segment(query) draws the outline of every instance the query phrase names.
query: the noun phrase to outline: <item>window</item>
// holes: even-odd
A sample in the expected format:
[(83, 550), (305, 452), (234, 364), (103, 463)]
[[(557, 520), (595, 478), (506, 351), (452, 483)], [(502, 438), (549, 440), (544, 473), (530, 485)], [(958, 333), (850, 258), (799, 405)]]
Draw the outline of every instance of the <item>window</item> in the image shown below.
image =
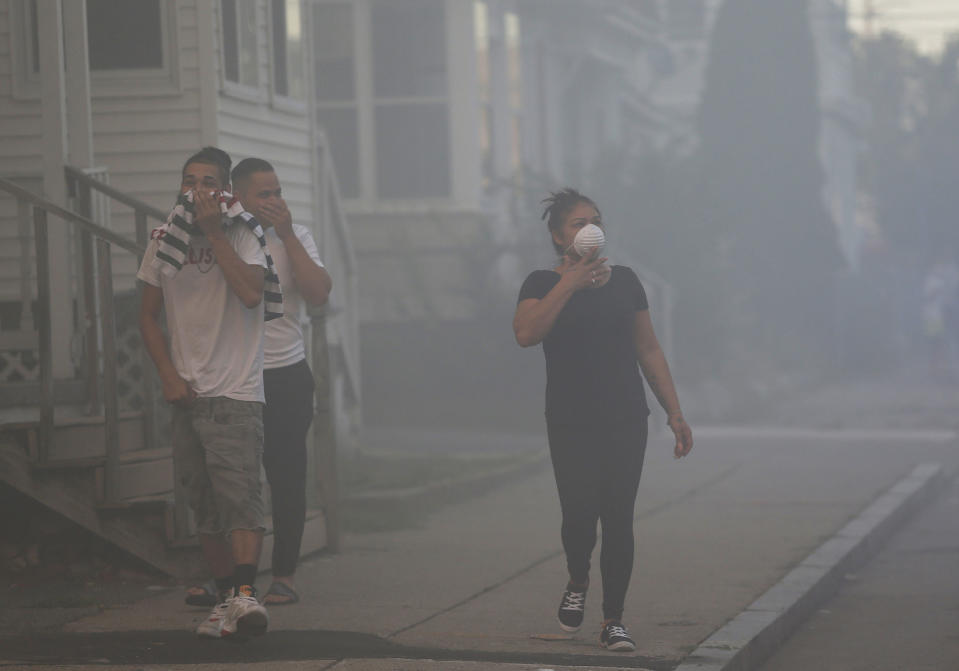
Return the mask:
[(40, 98), (40, 57), (39, 24), (37, 0), (23, 0), (19, 2), (13, 1), (9, 2), (10, 44), (9, 56), (11, 72), (11, 92), (13, 99), (30, 100)]
[(376, 184), (378, 198), (443, 198), (450, 194), (449, 110), (447, 92), (445, 7), (443, 0), (409, 0), (402, 2), (379, 0), (371, 5), (372, 87), (375, 121)]
[(378, 98), (422, 96), (433, 97), (446, 95), (446, 69), (444, 4), (436, 0), (415, 0), (397, 3), (380, 1), (373, 5), (371, 14), (374, 80), (374, 95)]
[[(87, 0), (87, 13), (88, 54), (91, 71), (126, 69), (157, 69), (163, 67), (162, 25), (159, 0), (130, 0), (121, 4), (116, 4), (103, 0)], [(39, 52), (37, 0), (29, 0), (30, 53), (28, 59), (30, 72), (39, 75)]]
[(355, 100), (353, 19), (351, 6), (346, 4), (323, 4), (316, 6), (314, 14), (314, 29), (315, 43), (314, 52), (315, 88), (318, 101)]
[(450, 194), (448, 109), (445, 103), (408, 105), (385, 105), (376, 107), (377, 186), (379, 198), (441, 198)]
[[(86, 0), (88, 57), (91, 74), (91, 91), (94, 96), (115, 96), (165, 94), (180, 92), (176, 31), (170, 28), (175, 22), (177, 4), (159, 0), (126, 0), (119, 2), (108, 0)], [(12, 91), (15, 98), (36, 99), (40, 93), (40, 48), (38, 6), (37, 0), (10, 0), (10, 25), (19, 27), (10, 31), (11, 45), (11, 63), (13, 72)]]
[(306, 88), (300, 0), (272, 0), (271, 9), (273, 44), (273, 89), (276, 95), (304, 100)]
[(256, 15), (256, 4), (247, 0), (221, 0), (224, 68), (225, 81), (255, 88), (259, 85), (257, 50)]
[(361, 196), (360, 181), (359, 132), (357, 115), (355, 107), (332, 108), (318, 109), (318, 123), (324, 129), (339, 183), (341, 195), (346, 198), (357, 198)]
[[(321, 0), (314, 5), (313, 18), (315, 93), (318, 124), (325, 130), (344, 197), (372, 200), (448, 198), (452, 192), (450, 170), (451, 158), (446, 36), (445, 0), (355, 0), (349, 3), (339, 0)], [(359, 53), (360, 45), (369, 45), (367, 53)]]
[(160, 69), (164, 67), (163, 40), (160, 0), (125, 0), (121, 4), (111, 0), (87, 0), (87, 23), (90, 71)]
[(318, 124), (324, 129), (338, 178), (342, 195), (347, 198), (356, 198), (360, 196), (360, 172), (358, 115), (355, 84), (354, 31), (353, 9), (351, 5), (322, 3), (315, 5), (313, 15), (315, 92)]

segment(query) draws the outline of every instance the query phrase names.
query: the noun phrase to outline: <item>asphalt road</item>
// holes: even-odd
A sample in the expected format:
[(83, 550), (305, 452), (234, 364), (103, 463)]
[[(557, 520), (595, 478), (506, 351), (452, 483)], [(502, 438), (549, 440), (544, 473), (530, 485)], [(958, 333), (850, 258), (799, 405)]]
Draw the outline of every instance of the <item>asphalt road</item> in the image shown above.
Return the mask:
[(839, 592), (802, 626), (764, 666), (763, 671), (804, 671), (811, 669), (826, 671), (951, 671), (959, 668), (959, 505), (959, 485), (954, 481), (939, 497), (916, 516), (860, 571), (848, 576)]

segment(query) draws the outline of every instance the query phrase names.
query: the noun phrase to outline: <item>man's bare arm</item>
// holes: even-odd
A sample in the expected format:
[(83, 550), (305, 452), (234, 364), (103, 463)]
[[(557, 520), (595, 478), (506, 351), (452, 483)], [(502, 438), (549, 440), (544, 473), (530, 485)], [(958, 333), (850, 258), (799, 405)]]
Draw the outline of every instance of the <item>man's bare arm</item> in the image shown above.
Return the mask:
[(180, 403), (189, 402), (196, 398), (196, 393), (178, 373), (171, 359), (167, 343), (164, 337), (160, 323), (160, 316), (163, 302), (162, 289), (149, 284), (143, 284), (139, 316), (139, 325), (144, 344), (157, 369), (161, 383), (165, 400), (171, 403)]
[(193, 192), (196, 215), (195, 223), (211, 243), (216, 260), (230, 288), (247, 308), (256, 307), (262, 301), (265, 278), (265, 269), (261, 266), (244, 262), (238, 255), (226, 235), (221, 224), (221, 214), (215, 198), (204, 190), (198, 190)]
[(296, 285), (300, 293), (309, 305), (314, 306), (324, 305), (328, 300), (332, 285), (332, 281), (326, 269), (316, 263), (311, 257), (295, 234), (292, 227), (292, 216), (285, 202), (281, 201), (282, 207), (270, 203), (264, 204), (259, 215), (267, 224), (272, 225), (287, 252)]

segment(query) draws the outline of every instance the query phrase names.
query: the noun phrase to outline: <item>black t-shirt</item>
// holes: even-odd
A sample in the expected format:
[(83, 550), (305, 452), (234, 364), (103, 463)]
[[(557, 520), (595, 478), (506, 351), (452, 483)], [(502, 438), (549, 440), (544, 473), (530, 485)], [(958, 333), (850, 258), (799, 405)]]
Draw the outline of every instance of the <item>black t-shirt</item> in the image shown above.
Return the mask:
[[(629, 267), (613, 265), (609, 282), (600, 288), (579, 290), (570, 297), (543, 343), (547, 374), (546, 399), (546, 417), (551, 422), (574, 424), (623, 421), (639, 414), (644, 417), (650, 414), (637, 360), (634, 332), (636, 312), (648, 309), (647, 295), (635, 273)], [(520, 291), (519, 301), (532, 298), (541, 299), (561, 280), (559, 273), (549, 270), (536, 270), (527, 277)]]

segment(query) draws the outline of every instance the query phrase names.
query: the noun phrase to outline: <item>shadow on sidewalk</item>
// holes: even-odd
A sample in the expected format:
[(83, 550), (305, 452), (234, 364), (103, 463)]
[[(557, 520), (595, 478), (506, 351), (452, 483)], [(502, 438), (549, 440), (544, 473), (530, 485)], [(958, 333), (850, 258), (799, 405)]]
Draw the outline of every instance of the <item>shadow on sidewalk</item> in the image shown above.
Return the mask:
[(277, 661), (404, 658), (566, 666), (580, 666), (648, 669), (654, 671), (668, 671), (677, 666), (675, 662), (639, 656), (610, 653), (579, 655), (552, 653), (547, 651), (532, 653), (511, 653), (407, 647), (371, 634), (328, 630), (272, 631), (262, 638), (246, 641), (219, 641), (199, 639), (189, 631), (138, 631), (77, 634), (56, 634), (16, 638), (0, 637), (1, 664), (116, 665), (231, 663), (252, 663)]

